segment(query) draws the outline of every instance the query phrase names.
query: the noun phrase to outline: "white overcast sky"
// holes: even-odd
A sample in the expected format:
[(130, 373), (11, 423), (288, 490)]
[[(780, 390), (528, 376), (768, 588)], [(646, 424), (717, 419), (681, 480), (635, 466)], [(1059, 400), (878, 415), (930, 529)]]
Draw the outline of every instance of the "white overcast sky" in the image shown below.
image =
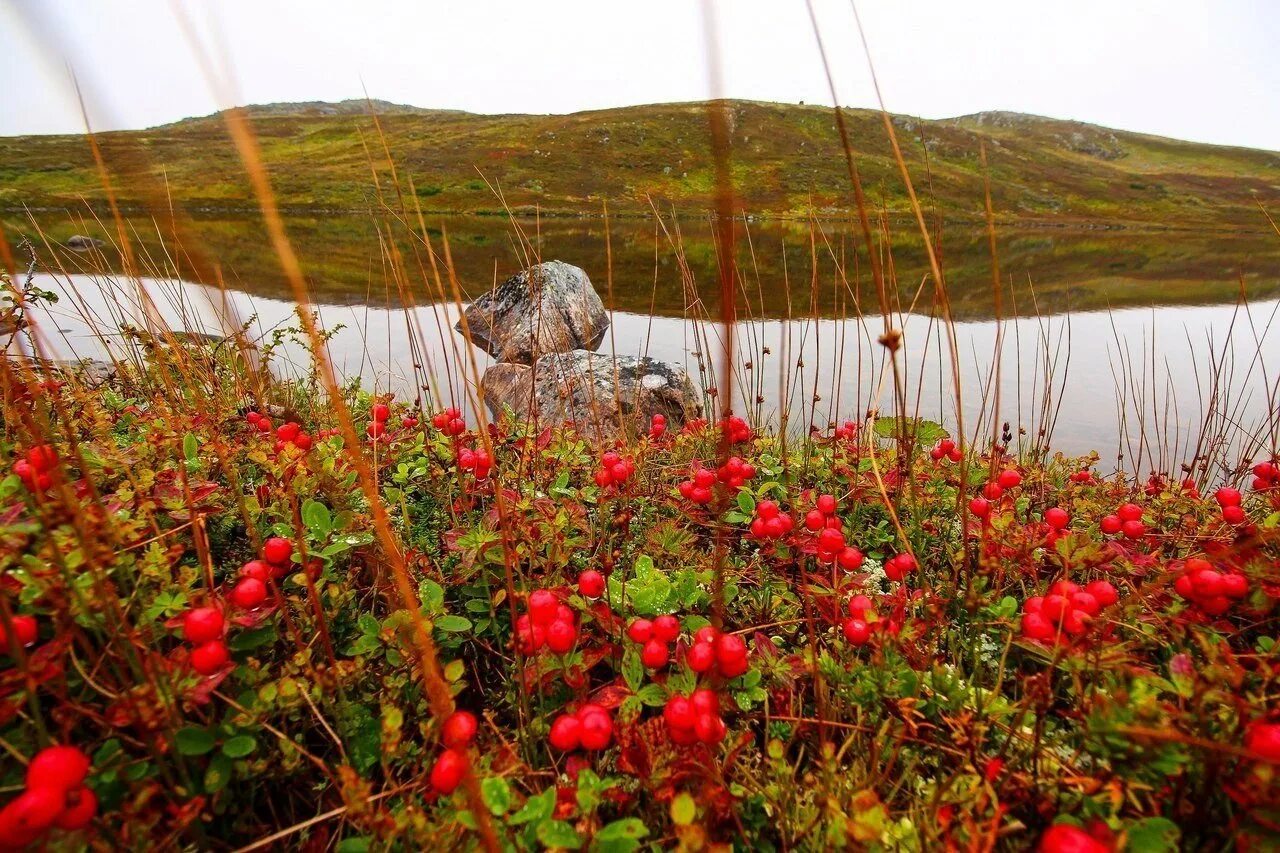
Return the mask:
[[(363, 85), (373, 97), (422, 106), (497, 112), (558, 113), (622, 105), (702, 99), (710, 95), (708, 47), (701, 0), (306, 0), (0, 0), (0, 135), (81, 131), (84, 126), (70, 83), (71, 71), (81, 82), (94, 128), (137, 128), (208, 113), (226, 104), (212, 94), (174, 10), (181, 7), (194, 23), (203, 47), (228, 58), (236, 87), (220, 97), (240, 103), (361, 98)], [(993, 109), (1022, 111), (1199, 141), (1280, 149), (1280, 0), (857, 0), (888, 109), (933, 118)], [(715, 4), (723, 67), (723, 95), (752, 99), (830, 104), (830, 97), (804, 0), (719, 0)], [(842, 105), (873, 106), (876, 102), (848, 0), (814, 0)]]

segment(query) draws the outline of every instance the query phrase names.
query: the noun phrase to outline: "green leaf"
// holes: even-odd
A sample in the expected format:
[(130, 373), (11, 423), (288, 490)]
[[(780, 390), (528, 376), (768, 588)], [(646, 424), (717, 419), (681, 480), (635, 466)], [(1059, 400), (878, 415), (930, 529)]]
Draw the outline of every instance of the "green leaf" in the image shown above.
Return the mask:
[(697, 806), (693, 798), (688, 792), (682, 792), (673, 799), (670, 809), (672, 821), (678, 826), (690, 826), (696, 817)]
[(266, 625), (258, 628), (235, 634), (228, 643), (228, 647), (233, 651), (249, 651), (275, 642), (277, 638), (275, 625)]
[(636, 849), (639, 845), (639, 839), (646, 837), (649, 833), (648, 829), (640, 819), (632, 817), (614, 821), (601, 828), (595, 835), (593, 839), (593, 847), (598, 850), (625, 853)]
[(435, 621), (434, 626), (443, 631), (451, 633), (459, 633), (468, 631), (472, 628), (472, 624), (470, 620), (464, 617), (453, 615), (446, 615), (438, 617)]
[(362, 633), (368, 635), (379, 635), (381, 626), (376, 617), (368, 613), (362, 613), (357, 620), (357, 625)]
[(212, 758), (206, 770), (203, 781), (205, 792), (210, 793), (216, 793), (225, 787), (231, 779), (233, 768), (231, 759), (224, 755), (219, 754)]
[(215, 739), (212, 733), (203, 728), (193, 727), (186, 727), (175, 733), (175, 746), (179, 754), (190, 756), (205, 755), (215, 747)]
[(222, 753), (228, 757), (234, 759), (244, 758), (252, 753), (256, 748), (257, 744), (255, 738), (250, 735), (238, 735), (226, 741), (222, 746)]
[(548, 818), (553, 814), (556, 800), (556, 790), (553, 785), (541, 793), (527, 799), (522, 808), (509, 818), (508, 823), (515, 825), (542, 821)]
[(581, 847), (582, 842), (580, 837), (569, 823), (558, 820), (546, 820), (539, 825), (536, 833), (539, 841), (547, 847), (576, 850)]
[(640, 655), (633, 644), (629, 644), (624, 652), (621, 668), (625, 683), (634, 692), (638, 692), (643, 684), (645, 676), (643, 663)]
[(664, 705), (667, 699), (667, 691), (662, 685), (656, 684), (649, 684), (643, 686), (636, 694), (639, 699), (646, 705), (650, 707), (660, 707)]
[(332, 529), (332, 517), (329, 508), (321, 503), (312, 499), (308, 499), (303, 504), (301, 512), (303, 522), (311, 530), (323, 536), (328, 534)]
[(199, 445), (196, 436), (192, 433), (187, 433), (184, 438), (183, 444), (184, 456), (188, 462), (193, 463), (198, 462), (198, 451)]
[(737, 503), (739, 508), (744, 515), (748, 517), (754, 515), (756, 503), (754, 498), (750, 492), (744, 489), (739, 491), (737, 498)]
[(419, 585), (419, 596), (424, 609), (428, 613), (437, 612), (443, 608), (445, 593), (441, 585), (430, 579), (425, 579)]
[(502, 777), (487, 777), (481, 781), (482, 799), (493, 815), (498, 816), (505, 814), (511, 807), (511, 792), (507, 782)]
[(371, 846), (371, 839), (365, 836), (352, 836), (344, 839), (337, 844), (335, 848), (336, 853), (367, 853)]
[(1138, 851), (1178, 851), (1180, 846), (1180, 828), (1168, 819), (1161, 817), (1149, 817), (1137, 821), (1128, 828), (1127, 835), (1128, 843), (1126, 848)]

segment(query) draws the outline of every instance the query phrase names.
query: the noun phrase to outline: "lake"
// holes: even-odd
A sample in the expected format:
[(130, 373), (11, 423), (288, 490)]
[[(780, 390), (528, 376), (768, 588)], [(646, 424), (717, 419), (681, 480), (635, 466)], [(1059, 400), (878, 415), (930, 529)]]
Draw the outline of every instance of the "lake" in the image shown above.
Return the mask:
[[(1203, 423), (1221, 440), (1214, 454), (1248, 452), (1251, 441), (1272, 441), (1263, 428), (1273, 401), (1280, 344), (1270, 327), (1280, 304), (1280, 236), (1264, 233), (997, 227), (996, 250), (1002, 285), (998, 301), (992, 289), (992, 253), (982, 224), (944, 224), (938, 244), (954, 318), (966, 432), (991, 434), (997, 335), (1001, 338), (997, 428), (1004, 419), (1068, 454), (1099, 450), (1106, 465), (1170, 471), (1191, 455)], [(895, 384), (884, 371), (885, 350), (875, 342), (884, 324), (854, 222), (741, 222), (734, 389), (735, 409), (799, 430), (894, 407)], [(425, 222), (441, 276), (448, 257), (465, 297), (473, 297), (532, 260), (559, 258), (586, 269), (613, 316), (602, 349), (681, 362), (703, 387), (730, 388), (717, 371), (721, 344), (715, 250), (710, 224), (702, 220), (521, 219), (434, 216)], [(427, 247), (400, 222), (356, 217), (290, 216), (286, 224), (325, 327), (336, 330), (329, 349), (340, 371), (412, 399), (421, 391), (408, 344), (412, 336), (422, 344), (421, 361), (442, 398), (463, 402), (474, 355), (481, 372), (489, 360), (452, 331), (458, 306), (439, 300)], [(128, 220), (138, 276), (167, 322), (219, 334), (231, 328), (230, 316), (253, 320), (251, 334), (264, 335), (291, 322), (292, 300), (260, 223), (250, 219), (197, 218), (175, 233), (171, 223)], [(98, 356), (114, 339), (97, 333), (125, 320), (141, 325), (134, 284), (122, 276), (123, 260), (113, 246), (88, 255), (47, 247), (77, 232), (113, 241), (115, 226), (62, 214), (39, 214), (35, 222), (11, 213), (0, 218), (11, 246), (21, 233), (36, 237), (43, 266), (39, 279), (66, 297), (38, 322), (61, 355)], [(876, 248), (886, 273), (892, 324), (905, 332), (896, 382), (908, 411), (956, 426), (946, 331), (938, 320), (922, 241), (911, 223), (883, 223)], [(305, 366), (305, 352), (286, 346), (284, 372)]]

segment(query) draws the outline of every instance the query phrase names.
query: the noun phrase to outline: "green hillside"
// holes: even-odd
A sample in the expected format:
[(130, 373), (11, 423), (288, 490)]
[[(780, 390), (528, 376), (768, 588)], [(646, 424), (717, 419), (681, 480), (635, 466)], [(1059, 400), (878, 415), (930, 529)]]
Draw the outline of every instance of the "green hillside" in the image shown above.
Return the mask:
[[(1176, 226), (1264, 226), (1256, 205), (1280, 201), (1280, 153), (1192, 143), (1013, 113), (984, 113), (950, 120), (893, 119), (923, 200), (952, 216), (981, 218), (983, 193), (979, 146), (986, 142), (994, 206), (999, 217), (1071, 223), (1140, 222)], [(714, 188), (705, 104), (666, 104), (557, 115), (485, 115), (378, 104), (381, 126), (403, 184), (411, 181), (424, 209), (436, 212), (490, 212), (502, 209), (489, 181), (514, 210), (596, 214), (606, 200), (614, 214), (644, 213), (652, 203), (688, 214), (709, 209)], [(852, 201), (832, 109), (824, 107), (730, 101), (734, 174), (744, 210), (757, 215), (845, 215)], [(288, 209), (364, 211), (377, 203), (374, 170), (383, 191), (390, 190), (390, 172), (370, 116), (347, 104), (280, 104), (249, 108), (281, 204)], [(248, 182), (219, 115), (146, 130), (105, 133), (98, 137), (121, 203), (136, 208), (162, 187), (188, 208), (229, 212), (254, 206)], [(67, 135), (0, 138), (0, 207), (67, 207), (85, 199), (100, 204), (105, 195), (85, 137)], [(906, 198), (878, 112), (859, 110), (846, 113), (868, 197), (891, 212), (907, 211)]]

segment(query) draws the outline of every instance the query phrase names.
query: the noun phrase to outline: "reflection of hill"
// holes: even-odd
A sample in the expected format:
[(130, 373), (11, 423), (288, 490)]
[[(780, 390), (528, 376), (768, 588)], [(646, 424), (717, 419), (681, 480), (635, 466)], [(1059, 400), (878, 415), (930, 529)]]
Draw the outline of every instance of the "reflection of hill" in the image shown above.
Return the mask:
[[(949, 215), (982, 220), (984, 174), (989, 176), (996, 216), (1070, 222), (1192, 223), (1265, 227), (1255, 203), (1275, 203), (1280, 182), (1280, 153), (1190, 143), (1065, 121), (1008, 113), (985, 113), (951, 120), (924, 121), (899, 115), (896, 131), (925, 202)], [(688, 213), (711, 210), (713, 182), (705, 103), (638, 106), (565, 115), (480, 115), (379, 104), (381, 128), (404, 189), (429, 211), (476, 212), (502, 208), (484, 179), (492, 181), (516, 209), (598, 214), (606, 200), (615, 213), (647, 213), (650, 201)], [(394, 193), (372, 117), (356, 113), (361, 103), (279, 104), (248, 108), (279, 202), (287, 209), (366, 211)], [(848, 215), (851, 195), (832, 109), (732, 100), (730, 111), (735, 182), (744, 208), (751, 213)], [(126, 206), (170, 194), (189, 210), (252, 210), (249, 182), (218, 115), (145, 130), (101, 134), (98, 138), (118, 196)], [(87, 144), (80, 135), (0, 138), (0, 206), (59, 206), (106, 198)], [(846, 117), (871, 205), (906, 212), (906, 196), (878, 113), (853, 109)], [(978, 152), (985, 144), (989, 166), (984, 172)], [(370, 157), (380, 185), (373, 186)]]
[[(1002, 277), (1016, 288), (1004, 308), (1032, 312), (1031, 282), (1040, 312), (1079, 311), (1131, 305), (1218, 303), (1234, 300), (1242, 276), (1253, 299), (1280, 296), (1280, 240), (1273, 235), (1043, 228), (999, 231), (998, 248)], [(749, 225), (751, 252), (744, 237), (740, 244), (741, 273), (750, 304), (742, 312), (780, 318), (788, 313), (785, 282), (789, 282), (792, 316), (812, 314), (814, 302), (822, 315), (851, 313), (854, 294), (860, 294), (864, 313), (879, 313), (864, 266), (860, 283), (852, 257), (861, 240), (848, 222), (823, 222), (814, 237), (817, 258), (816, 295), (811, 304), (810, 227), (803, 223), (757, 222)], [(365, 217), (290, 217), (287, 226), (317, 300), (324, 302), (394, 304), (400, 301), (377, 231), (393, 234), (416, 302), (428, 302), (429, 262), (419, 246), (422, 268), (402, 227)], [(615, 308), (645, 314), (673, 316), (684, 314), (686, 302), (677, 253), (654, 221), (630, 219), (609, 223)], [(459, 281), (473, 295), (521, 267), (514, 227), (503, 217), (428, 217), (428, 225), (437, 253), (446, 234)], [(258, 220), (204, 218), (194, 221), (194, 235), (205, 255), (218, 263), (228, 286), (260, 295), (287, 298), (287, 287)], [(944, 231), (942, 258), (956, 317), (975, 319), (992, 316), (991, 269), (986, 233), (971, 226), (952, 226)], [(607, 289), (605, 223), (597, 219), (558, 218), (519, 222), (545, 258), (562, 258), (585, 268), (603, 295)], [(908, 304), (928, 269), (918, 234), (907, 223), (892, 228), (891, 265), (901, 303)], [(716, 270), (708, 223), (681, 219), (678, 225), (686, 262), (703, 298), (714, 310)], [(79, 232), (111, 239), (97, 224), (60, 215), (43, 216), (39, 225), (53, 241)], [(143, 257), (165, 258), (153, 222), (140, 220), (129, 222), (141, 239)], [(12, 244), (16, 235), (34, 231), (18, 214), (0, 219)], [(181, 261), (183, 255), (167, 236), (168, 256), (177, 260), (180, 277), (199, 278)], [(85, 256), (63, 251), (62, 260), (72, 272), (94, 262)], [(839, 284), (833, 256), (845, 259), (848, 289)], [(928, 311), (928, 292), (917, 307)], [(107, 263), (120, 269), (112, 251)]]

